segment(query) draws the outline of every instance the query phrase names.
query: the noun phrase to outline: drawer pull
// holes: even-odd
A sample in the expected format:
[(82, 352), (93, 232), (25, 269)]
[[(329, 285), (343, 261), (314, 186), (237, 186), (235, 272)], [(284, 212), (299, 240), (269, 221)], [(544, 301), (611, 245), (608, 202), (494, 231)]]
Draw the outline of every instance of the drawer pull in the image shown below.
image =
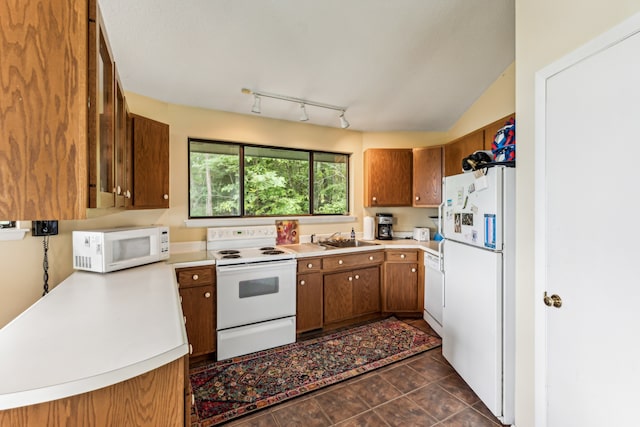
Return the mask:
[(209, 298), (211, 297), (211, 293), (210, 292), (206, 292), (204, 295), (205, 298)]
[(338, 264), (342, 265), (343, 264), (343, 260), (341, 258), (338, 262)]
[(418, 197), (417, 195), (415, 198), (416, 201), (419, 201), (420, 199), (419, 195)]
[(369, 256), (369, 260), (372, 261), (374, 260), (374, 257), (373, 256)]
[(406, 255), (405, 254), (401, 254), (400, 257), (402, 259), (406, 258)]
[(313, 266), (313, 264), (312, 263), (308, 263), (307, 266), (307, 268), (312, 268)]
[(192, 277), (192, 278), (194, 281), (199, 279), (199, 275), (198, 274), (194, 274)]
[(305, 285), (305, 281), (303, 280), (301, 280), (300, 283), (301, 286), (304, 286)]

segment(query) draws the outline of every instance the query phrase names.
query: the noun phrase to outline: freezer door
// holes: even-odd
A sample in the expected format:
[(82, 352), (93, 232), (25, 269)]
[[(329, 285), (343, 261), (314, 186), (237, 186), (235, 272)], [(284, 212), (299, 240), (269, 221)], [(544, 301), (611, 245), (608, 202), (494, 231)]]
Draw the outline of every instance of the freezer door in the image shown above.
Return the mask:
[(503, 258), (501, 253), (478, 249), (470, 246), (448, 241), (445, 246), (444, 266), (445, 278), (443, 317), (443, 355), (494, 415), (501, 417), (503, 413), (503, 382), (502, 291), (501, 275)]
[(443, 226), (444, 238), (492, 250), (502, 250), (503, 244), (502, 222), (503, 218), (503, 179), (504, 167), (494, 167), (486, 169), (486, 176), (481, 171), (467, 173), (446, 177), (444, 183), (444, 195)]

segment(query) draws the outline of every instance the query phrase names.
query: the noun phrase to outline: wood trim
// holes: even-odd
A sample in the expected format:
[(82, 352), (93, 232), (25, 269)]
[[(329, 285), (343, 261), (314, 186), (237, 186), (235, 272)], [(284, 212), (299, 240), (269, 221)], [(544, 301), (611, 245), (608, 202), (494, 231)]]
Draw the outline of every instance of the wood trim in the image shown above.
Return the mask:
[(147, 373), (117, 384), (90, 392), (62, 399), (24, 407), (0, 411), (0, 425), (5, 426), (127, 426), (183, 426), (185, 418), (185, 358), (181, 357), (175, 361)]

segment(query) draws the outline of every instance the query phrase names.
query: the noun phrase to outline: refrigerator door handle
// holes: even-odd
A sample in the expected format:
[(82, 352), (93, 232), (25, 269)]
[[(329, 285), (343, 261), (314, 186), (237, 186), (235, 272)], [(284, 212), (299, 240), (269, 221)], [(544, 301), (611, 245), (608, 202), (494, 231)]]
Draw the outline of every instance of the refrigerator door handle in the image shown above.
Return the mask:
[[(438, 207), (438, 216), (439, 220), (438, 225), (438, 234), (442, 237), (443, 237), (442, 228), (443, 220), (442, 213), (444, 206), (445, 202), (443, 201)], [(444, 196), (444, 190), (443, 192), (443, 198)]]

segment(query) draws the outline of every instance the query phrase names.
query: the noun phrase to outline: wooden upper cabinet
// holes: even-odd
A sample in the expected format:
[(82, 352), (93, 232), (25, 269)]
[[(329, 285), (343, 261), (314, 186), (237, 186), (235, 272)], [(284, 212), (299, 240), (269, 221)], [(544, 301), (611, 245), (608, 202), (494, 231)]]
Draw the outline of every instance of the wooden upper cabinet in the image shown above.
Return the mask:
[(130, 114), (131, 147), (132, 181), (133, 193), (128, 207), (134, 209), (169, 208), (169, 125), (134, 114)]
[(503, 127), (504, 127), (507, 121), (511, 118), (515, 118), (515, 113), (506, 116), (484, 127), (484, 150), (491, 150), (493, 141), (494, 141), (496, 133)]
[(364, 152), (364, 207), (371, 207), (412, 206), (412, 176), (413, 170), (411, 149), (369, 149)]
[(0, 1), (0, 46), (3, 74), (0, 92), (0, 218), (7, 220), (58, 220), (86, 218), (87, 185), (87, 61), (88, 9), (86, 1), (56, 2), (54, 8), (49, 1), (35, 0), (31, 1)]
[(432, 207), (437, 206), (441, 203), (442, 195), (442, 170), (443, 148), (439, 146), (433, 147), (417, 148), (413, 149), (413, 193), (414, 197), (413, 202), (413, 207)]
[(463, 173), (462, 166), (462, 160), (466, 157), (476, 151), (484, 149), (484, 133), (483, 129), (479, 129), (452, 142), (445, 145), (444, 148), (444, 170), (445, 176), (449, 176)]
[(89, 90), (88, 94), (89, 106), (87, 137), (89, 148), (89, 195), (88, 208), (106, 208), (115, 206), (115, 151), (116, 125), (116, 80), (115, 67), (108, 39), (101, 16), (99, 8), (95, 8), (97, 16), (95, 21), (89, 21), (89, 55), (88, 72)]

